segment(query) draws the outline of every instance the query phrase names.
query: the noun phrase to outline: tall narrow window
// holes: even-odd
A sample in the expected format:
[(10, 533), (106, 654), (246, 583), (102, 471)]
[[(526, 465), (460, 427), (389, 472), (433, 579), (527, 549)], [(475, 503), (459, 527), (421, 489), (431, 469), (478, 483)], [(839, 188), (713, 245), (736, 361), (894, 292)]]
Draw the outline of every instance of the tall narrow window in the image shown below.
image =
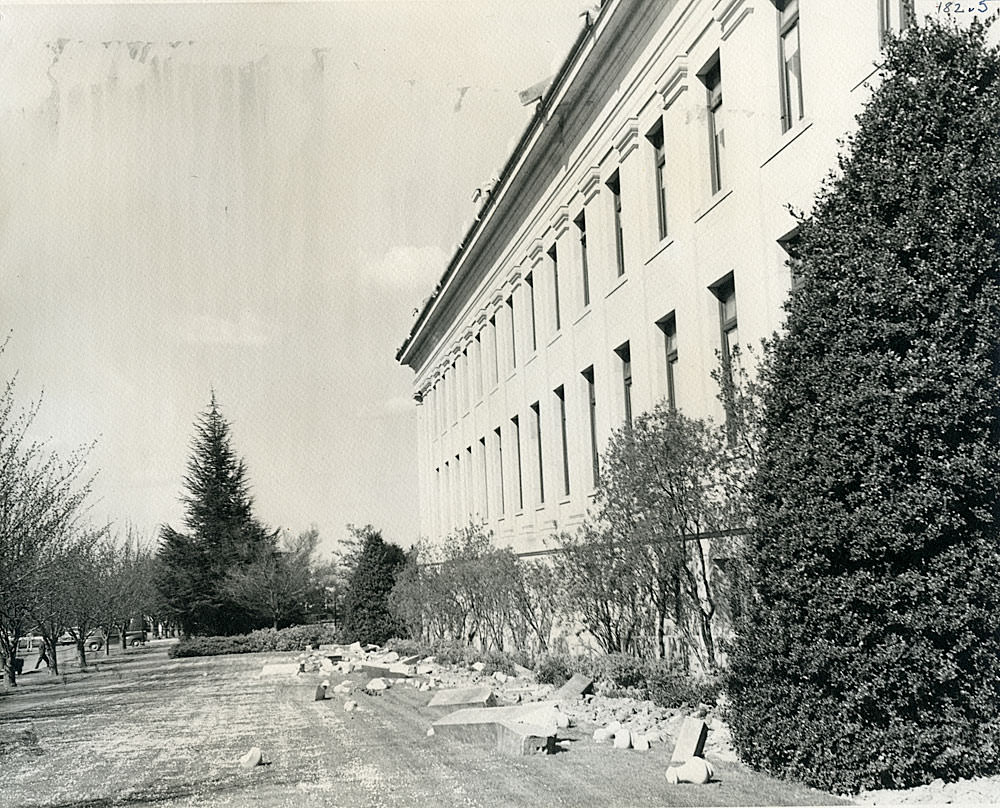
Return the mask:
[(583, 290), (583, 306), (589, 306), (590, 302), (589, 270), (588, 263), (586, 224), (585, 212), (581, 211), (575, 222), (578, 229), (581, 259), (582, 280)]
[(490, 514), (489, 501), (489, 479), (487, 454), (486, 437), (479, 438), (479, 459), (480, 467), (481, 499), (482, 515), (484, 519), (488, 519)]
[(464, 465), (464, 485), (465, 507), (466, 521), (471, 522), (475, 513), (474, 486), (474, 479), (473, 450), (471, 445), (466, 448), (466, 456)]
[(565, 395), (563, 385), (554, 390), (554, 394), (557, 402), (559, 413), (561, 437), (562, 474), (563, 492), (563, 496), (568, 496), (570, 493), (570, 483), (569, 460), (567, 433), (567, 419)]
[(461, 411), (464, 412), (468, 410), (470, 406), (471, 390), (471, 371), (469, 363), (469, 357), (468, 348), (462, 350), (461, 359), (460, 384), (461, 406)]
[(614, 221), (614, 227), (616, 251), (616, 267), (618, 277), (622, 276), (625, 271), (623, 240), (621, 195), (619, 174), (617, 170), (608, 181), (606, 186), (611, 190)]
[(521, 454), (521, 440), (519, 420), (518, 415), (511, 418), (513, 429), (514, 452), (516, 461), (517, 497), (517, 511), (523, 510), (523, 476)]
[(733, 276), (729, 276), (714, 287), (713, 291), (719, 302), (719, 308), (723, 373), (723, 401), (729, 426), (729, 438), (732, 442), (735, 438), (733, 416), (733, 389), (734, 379), (732, 361), (738, 345), (738, 327), (736, 293)]
[(473, 349), (473, 358), (474, 364), (473, 371), (474, 397), (477, 402), (483, 397), (483, 373), (484, 369), (482, 340), (480, 331), (474, 338)]
[(494, 431), (496, 440), (497, 454), (498, 503), (498, 511), (501, 518), (505, 512), (505, 486), (503, 469), (504, 467), (503, 459), (502, 430), (498, 426)]
[(499, 349), (497, 337), (497, 333), (496, 316), (494, 315), (489, 320), (489, 332), (490, 334), (489, 347), (491, 355), (490, 370), (490, 387), (497, 386), (499, 378), (499, 359), (498, 355)]
[(653, 148), (655, 189), (657, 204), (657, 213), (658, 235), (661, 240), (667, 237), (668, 232), (667, 221), (666, 178), (666, 161), (663, 124), (661, 119), (647, 137)]
[(555, 331), (559, 331), (561, 327), (561, 316), (558, 261), (557, 246), (554, 244), (548, 252), (551, 264), (553, 285), (553, 307)]
[(914, 17), (913, 0), (877, 0), (878, 4), (880, 44), (884, 41), (886, 34), (896, 29), (904, 29), (912, 24)]
[(627, 427), (631, 429), (632, 419), (632, 403), (631, 399), (632, 377), (630, 350), (630, 346), (627, 341), (615, 351), (621, 362), (624, 418), (624, 422)]
[(464, 515), (464, 499), (463, 476), (461, 472), (460, 459), (460, 455), (456, 454), (454, 458), (454, 477), (455, 519), (456, 525), (464, 525), (466, 521)]
[(528, 290), (531, 345), (531, 350), (535, 351), (537, 347), (536, 314), (535, 296), (533, 275), (529, 273), (525, 278), (526, 286)]
[(666, 375), (666, 396), (668, 405), (672, 409), (676, 409), (676, 390), (675, 371), (678, 360), (677, 341), (676, 316), (672, 313), (657, 323), (663, 334), (665, 353)]
[(506, 301), (508, 316), (508, 328), (510, 336), (509, 347), (509, 366), (512, 371), (517, 367), (516, 335), (514, 311), (514, 301), (513, 296), (509, 296)]
[(597, 486), (599, 479), (599, 457), (597, 439), (596, 406), (596, 398), (594, 368), (591, 366), (583, 371), (582, 374), (587, 384), (589, 425), (592, 466), (592, 477), (593, 487)]
[(778, 0), (781, 71), (782, 130), (786, 131), (804, 116), (801, 68), (798, 0)]
[(702, 77), (707, 90), (707, 108), (708, 114), (711, 184), (712, 194), (717, 193), (722, 187), (724, 179), (724, 153), (725, 149), (723, 103), (721, 80), (721, 63), (717, 60)]
[(531, 407), (537, 458), (538, 470), (537, 500), (540, 505), (545, 502), (544, 475), (543, 446), (542, 437), (542, 427), (540, 411), (540, 402), (535, 402)]
[(452, 482), (449, 462), (445, 460), (444, 467), (444, 490), (445, 492), (443, 502), (444, 509), (443, 520), (443, 524), (447, 533), (454, 526), (452, 522)]

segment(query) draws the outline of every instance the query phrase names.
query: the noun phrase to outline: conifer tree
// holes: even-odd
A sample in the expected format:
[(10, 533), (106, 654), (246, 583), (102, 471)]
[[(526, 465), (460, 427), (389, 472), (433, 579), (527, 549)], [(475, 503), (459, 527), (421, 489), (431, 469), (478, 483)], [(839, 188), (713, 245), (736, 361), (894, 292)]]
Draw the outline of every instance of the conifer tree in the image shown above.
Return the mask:
[(858, 119), (859, 127), (810, 215), (801, 220), (796, 270), (802, 281), (789, 299), (786, 330), (774, 343), (762, 375), (767, 384), (759, 468), (754, 486), (756, 521), (748, 547), (754, 590), (731, 657), (731, 719), (735, 743), (745, 763), (829, 790), (849, 792), (995, 773), (1000, 769), (1000, 504), (997, 487), (1000, 446), (1000, 57), (979, 23), (966, 30), (931, 21), (887, 43), (882, 81)]
[(221, 415), (213, 391), (209, 407), (195, 425), (196, 432), (184, 482), (186, 490), (182, 500), (186, 506), (185, 534), (165, 525), (161, 531), (157, 586), (165, 613), (180, 624), (185, 633), (214, 634), (240, 633), (267, 623), (257, 611), (235, 601), (226, 586), (227, 574), (247, 567), (276, 551), (277, 533), (268, 530), (255, 518), (244, 461), (237, 456), (231, 445), (230, 426)]
[(345, 596), (343, 629), (348, 638), (366, 643), (380, 644), (404, 631), (402, 626), (390, 607), (389, 596), (395, 584), (397, 575), (405, 566), (406, 558), (402, 549), (397, 545), (385, 542), (380, 533), (369, 525), (359, 529), (350, 526), (354, 538), (361, 540), (360, 551), (349, 579)]

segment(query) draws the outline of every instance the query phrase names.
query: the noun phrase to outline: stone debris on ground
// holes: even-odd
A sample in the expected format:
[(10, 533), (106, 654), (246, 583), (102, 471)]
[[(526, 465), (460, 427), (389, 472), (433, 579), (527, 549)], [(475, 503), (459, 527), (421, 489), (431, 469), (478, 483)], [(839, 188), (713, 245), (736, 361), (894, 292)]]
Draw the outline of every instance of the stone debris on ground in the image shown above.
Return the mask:
[(369, 693), (382, 693), (390, 688), (390, 680), (381, 677), (377, 677), (368, 681), (364, 688), (365, 691)]
[(358, 703), (353, 700), (349, 700), (344, 703), (344, 710), (347, 712), (351, 712), (355, 711), (358, 707)]
[(668, 784), (689, 783), (701, 785), (710, 782), (714, 772), (711, 764), (701, 757), (694, 756), (686, 760), (682, 765), (669, 767), (666, 772), (666, 779)]
[(240, 758), (239, 763), (240, 767), (246, 769), (251, 769), (262, 764), (262, 750), (258, 747), (254, 746), (249, 749), (247, 753)]

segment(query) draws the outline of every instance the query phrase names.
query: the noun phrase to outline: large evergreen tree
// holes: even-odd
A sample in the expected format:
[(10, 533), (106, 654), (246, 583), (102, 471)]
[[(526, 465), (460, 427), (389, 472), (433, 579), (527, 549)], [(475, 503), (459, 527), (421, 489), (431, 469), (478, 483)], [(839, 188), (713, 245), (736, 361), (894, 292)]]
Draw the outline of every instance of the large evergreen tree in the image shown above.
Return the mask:
[(887, 44), (883, 75), (834, 178), (824, 188), (811, 215), (802, 220), (796, 270), (803, 280), (788, 304), (787, 330), (775, 343), (763, 376), (768, 384), (756, 495), (756, 523), (748, 549), (756, 588), (731, 661), (732, 726), (737, 747), (747, 764), (837, 791), (908, 785), (1000, 771), (1000, 560), (998, 484), (1000, 444), (1000, 57), (978, 24), (967, 30), (930, 22)]
[(186, 507), (185, 532), (180, 532), (167, 525), (162, 528), (159, 552), (157, 586), (164, 612), (179, 624), (185, 633), (216, 634), (240, 633), (268, 622), (258, 611), (243, 605), (233, 598), (227, 586), (227, 576), (275, 553), (278, 533), (269, 531), (255, 518), (245, 464), (232, 449), (229, 425), (221, 415), (213, 391), (209, 407), (196, 423), (196, 432), (184, 482), (187, 493), (181, 498)]
[(343, 630), (349, 639), (363, 642), (380, 644), (404, 631), (401, 623), (390, 608), (389, 597), (398, 576), (406, 564), (405, 554), (399, 546), (384, 541), (380, 532), (368, 525), (359, 529), (349, 525), (353, 538), (360, 540), (360, 549), (348, 581), (344, 602), (344, 617)]

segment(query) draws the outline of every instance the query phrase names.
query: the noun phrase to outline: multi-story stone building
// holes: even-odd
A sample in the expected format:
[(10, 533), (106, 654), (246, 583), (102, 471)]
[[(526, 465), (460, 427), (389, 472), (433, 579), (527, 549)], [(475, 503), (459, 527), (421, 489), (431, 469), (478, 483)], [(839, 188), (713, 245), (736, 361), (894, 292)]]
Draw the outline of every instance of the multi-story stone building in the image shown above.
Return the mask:
[(612, 430), (664, 397), (690, 415), (724, 418), (712, 372), (737, 342), (755, 345), (781, 326), (783, 304), (792, 282), (785, 258), (796, 225), (788, 206), (807, 211), (867, 96), (885, 31), (905, 23), (905, 1), (883, 0), (606, 0), (581, 34), (547, 91), (489, 198), (396, 356), (416, 371), (422, 534), (434, 540), (474, 520), (494, 531), (497, 544), (523, 552), (539, 551), (550, 534), (580, 523), (592, 499), (603, 446)]

